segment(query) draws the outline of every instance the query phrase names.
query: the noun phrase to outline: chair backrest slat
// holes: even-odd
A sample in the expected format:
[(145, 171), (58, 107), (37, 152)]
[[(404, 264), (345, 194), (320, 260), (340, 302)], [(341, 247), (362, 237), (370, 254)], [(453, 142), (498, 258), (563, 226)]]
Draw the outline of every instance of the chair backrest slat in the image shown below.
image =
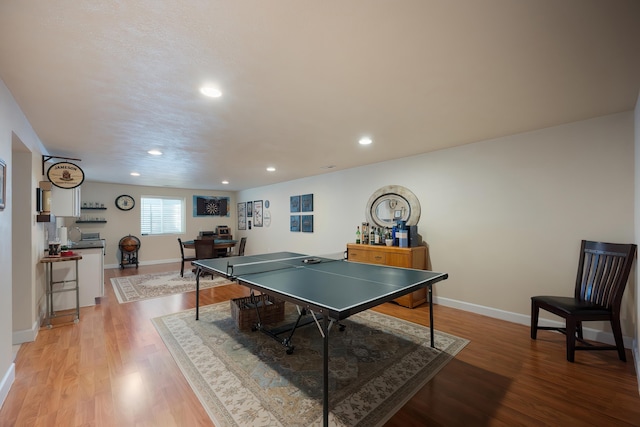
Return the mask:
[(575, 296), (580, 300), (596, 304), (608, 309), (618, 310), (627, 281), (635, 253), (636, 245), (614, 244), (583, 241), (580, 258), (578, 274), (576, 285)]

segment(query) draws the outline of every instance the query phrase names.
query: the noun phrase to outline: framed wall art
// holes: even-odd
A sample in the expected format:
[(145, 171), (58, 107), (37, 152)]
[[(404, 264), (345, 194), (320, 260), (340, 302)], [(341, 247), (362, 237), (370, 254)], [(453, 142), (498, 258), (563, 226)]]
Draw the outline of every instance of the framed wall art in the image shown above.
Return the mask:
[(193, 217), (210, 216), (221, 216), (230, 217), (230, 211), (229, 207), (230, 201), (229, 197), (194, 196), (193, 197)]
[(0, 159), (0, 210), (4, 210), (6, 203), (6, 181), (7, 169), (6, 164), (4, 160)]
[(301, 231), (304, 232), (313, 232), (313, 215), (302, 215), (301, 218)]
[(246, 202), (246, 212), (247, 218), (252, 217), (253, 215), (253, 202), (249, 201), (250, 202)]
[(290, 212), (300, 212), (300, 196), (290, 196)]
[(304, 212), (312, 212), (313, 210), (313, 194), (307, 194), (301, 196), (301, 211)]
[(262, 200), (258, 200), (253, 202), (253, 216), (254, 226), (257, 227), (262, 227), (263, 225), (263, 202)]
[(291, 215), (290, 218), (290, 231), (293, 232), (298, 232), (301, 230), (300, 223), (300, 215)]
[(243, 202), (237, 204), (238, 214), (238, 230), (246, 230), (247, 223), (246, 210), (246, 204), (247, 203)]

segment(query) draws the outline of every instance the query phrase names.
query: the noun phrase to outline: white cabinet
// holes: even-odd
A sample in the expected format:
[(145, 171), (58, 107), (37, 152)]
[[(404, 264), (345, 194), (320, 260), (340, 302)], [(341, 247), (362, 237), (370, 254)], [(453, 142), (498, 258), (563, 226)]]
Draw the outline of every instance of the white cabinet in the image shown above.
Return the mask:
[[(83, 257), (78, 263), (79, 289), (79, 298), (81, 307), (92, 306), (96, 304), (95, 299), (104, 295), (104, 248), (92, 248), (90, 249), (73, 249), (73, 252), (79, 254)], [(53, 277), (55, 281), (64, 280), (72, 280), (75, 276), (75, 262), (60, 262), (53, 265)], [(65, 292), (53, 295), (53, 306), (55, 311), (75, 308), (75, 292)]]
[(72, 189), (65, 189), (54, 186), (52, 186), (51, 193), (51, 213), (57, 217), (80, 217), (81, 195), (81, 187), (77, 187)]

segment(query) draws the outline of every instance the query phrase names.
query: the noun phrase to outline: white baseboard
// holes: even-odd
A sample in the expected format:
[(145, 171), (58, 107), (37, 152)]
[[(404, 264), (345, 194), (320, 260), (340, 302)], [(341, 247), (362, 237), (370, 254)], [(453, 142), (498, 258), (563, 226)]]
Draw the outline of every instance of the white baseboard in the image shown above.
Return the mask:
[[(517, 313), (510, 312), (451, 299), (434, 296), (434, 303), (471, 312), (489, 317), (495, 318), (523, 325), (530, 326), (531, 322), (530, 316)], [(615, 341), (612, 333), (597, 330), (588, 328), (583, 328), (584, 338), (586, 339), (604, 343), (614, 345)], [(539, 318), (539, 326), (564, 327), (564, 322)], [(625, 348), (636, 349), (633, 338), (625, 336), (623, 337)]]
[(15, 380), (15, 363), (11, 363), (8, 370), (3, 377), (0, 383), (0, 406), (1, 408), (9, 392), (11, 387)]
[(32, 326), (31, 329), (29, 329), (18, 331), (14, 331), (12, 335), (12, 344), (15, 345), (35, 341), (38, 334), (41, 319), (37, 319)]
[[(175, 259), (156, 260), (150, 261), (143, 261), (139, 262), (139, 265), (149, 265), (164, 264), (169, 263), (180, 262), (182, 258), (177, 258)], [(119, 264), (107, 264), (103, 267), (106, 269), (117, 269), (121, 268)], [(185, 267), (186, 269), (186, 264)], [(126, 267), (129, 268), (131, 267)]]

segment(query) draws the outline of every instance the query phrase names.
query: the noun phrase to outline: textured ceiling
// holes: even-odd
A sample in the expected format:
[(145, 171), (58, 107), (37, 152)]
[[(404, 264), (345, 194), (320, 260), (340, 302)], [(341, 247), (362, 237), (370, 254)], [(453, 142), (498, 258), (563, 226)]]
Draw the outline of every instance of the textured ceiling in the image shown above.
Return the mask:
[[(459, 0), (241, 1), (203, 0), (69, 1), (1, 1), (0, 6), (0, 75), (51, 155), (80, 158), (87, 180), (131, 184), (201, 189), (240, 190), (426, 152), (482, 140), (633, 109), (640, 89), (640, 2), (611, 0)], [(218, 99), (205, 98), (197, 90), (205, 82), (217, 84), (224, 94)], [(362, 135), (372, 136), (373, 144), (364, 148), (356, 143)], [(150, 148), (165, 152), (160, 158), (146, 154)], [(267, 165), (277, 167), (277, 172), (266, 172)]]

